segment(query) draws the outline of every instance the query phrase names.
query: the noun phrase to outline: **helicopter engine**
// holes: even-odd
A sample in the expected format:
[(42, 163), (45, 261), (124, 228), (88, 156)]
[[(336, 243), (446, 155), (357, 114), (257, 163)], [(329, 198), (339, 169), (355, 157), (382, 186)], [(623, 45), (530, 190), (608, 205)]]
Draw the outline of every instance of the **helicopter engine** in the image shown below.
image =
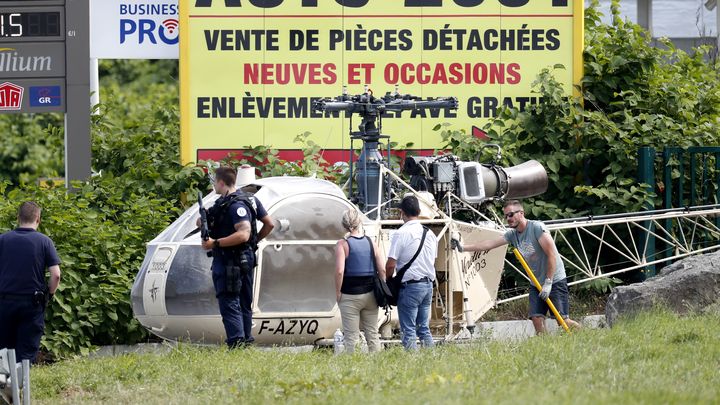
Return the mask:
[(432, 193), (437, 201), (441, 201), (446, 192), (451, 192), (470, 204), (477, 204), (496, 199), (517, 199), (535, 196), (541, 194), (547, 190), (548, 184), (547, 172), (539, 162), (531, 160), (516, 166), (506, 168), (493, 164), (483, 164), (476, 162), (462, 162), (456, 156), (448, 154), (431, 157), (421, 156), (406, 157), (403, 171), (410, 176), (410, 184), (416, 191), (426, 191)]

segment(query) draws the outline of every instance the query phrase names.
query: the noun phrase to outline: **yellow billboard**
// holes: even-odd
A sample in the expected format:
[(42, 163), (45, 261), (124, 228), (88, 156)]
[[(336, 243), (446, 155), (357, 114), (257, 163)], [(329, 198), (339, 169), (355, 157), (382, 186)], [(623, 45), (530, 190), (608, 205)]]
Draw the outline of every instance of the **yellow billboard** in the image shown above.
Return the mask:
[(350, 119), (312, 110), (313, 100), (339, 96), (345, 87), (350, 95), (363, 93), (366, 85), (377, 96), (396, 91), (424, 98), (458, 97), (458, 110), (424, 110), (389, 113), (383, 119), (383, 134), (389, 135), (392, 142), (425, 150), (441, 146), (440, 132), (432, 130), (438, 123), (450, 123), (453, 128), (471, 132), (491, 120), (501, 105), (523, 108), (539, 101), (531, 91), (531, 85), (540, 69), (560, 64), (566, 66), (556, 76), (570, 94), (582, 76), (583, 0), (180, 0), (181, 150), (183, 164), (203, 159), (219, 159), (250, 146), (264, 145), (290, 152), (301, 147), (293, 142), (296, 136), (309, 130), (312, 140), (323, 147), (329, 160), (340, 160), (338, 152), (349, 148)]

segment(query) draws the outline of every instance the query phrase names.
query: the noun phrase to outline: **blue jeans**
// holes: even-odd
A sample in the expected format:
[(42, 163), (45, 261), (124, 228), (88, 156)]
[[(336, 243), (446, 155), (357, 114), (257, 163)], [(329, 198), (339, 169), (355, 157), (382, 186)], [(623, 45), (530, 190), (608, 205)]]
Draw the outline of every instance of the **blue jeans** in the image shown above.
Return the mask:
[(397, 307), (402, 335), (402, 343), (406, 350), (417, 350), (417, 338), (419, 337), (423, 346), (428, 347), (433, 347), (434, 345), (429, 327), (430, 310), (433, 288), (432, 282), (428, 281), (424, 282), (408, 284), (404, 283), (400, 290)]

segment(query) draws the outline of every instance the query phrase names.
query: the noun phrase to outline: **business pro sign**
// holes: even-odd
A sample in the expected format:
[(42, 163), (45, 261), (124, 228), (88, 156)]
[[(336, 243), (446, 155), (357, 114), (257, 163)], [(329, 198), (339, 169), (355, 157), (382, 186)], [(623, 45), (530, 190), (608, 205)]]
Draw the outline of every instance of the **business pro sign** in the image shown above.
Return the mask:
[(178, 59), (178, 0), (90, 0), (91, 58), (106, 59)]
[(378, 96), (399, 87), (400, 93), (428, 98), (457, 96), (460, 105), (457, 111), (408, 111), (383, 118), (383, 132), (401, 145), (412, 142), (416, 149), (433, 149), (442, 145), (440, 132), (432, 130), (437, 124), (447, 122), (454, 128), (468, 131), (488, 123), (503, 105), (525, 108), (538, 102), (538, 96), (531, 91), (531, 85), (541, 69), (561, 64), (567, 69), (558, 71), (556, 77), (570, 94), (581, 76), (583, 0), (181, 0), (180, 9), (182, 156), (183, 162), (222, 157), (228, 152), (264, 144), (281, 149), (298, 149), (293, 139), (299, 134), (310, 130), (313, 140), (324, 148), (327, 156), (348, 146), (349, 119), (343, 116), (331, 117), (312, 111), (311, 104), (314, 99), (339, 96), (346, 85), (349, 94), (361, 94), (366, 84)]

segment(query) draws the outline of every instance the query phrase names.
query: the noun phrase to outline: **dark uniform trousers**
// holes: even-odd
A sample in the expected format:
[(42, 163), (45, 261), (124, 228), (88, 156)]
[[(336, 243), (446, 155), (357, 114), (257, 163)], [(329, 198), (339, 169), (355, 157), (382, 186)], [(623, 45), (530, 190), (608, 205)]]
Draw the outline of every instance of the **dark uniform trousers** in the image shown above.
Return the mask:
[(240, 280), (241, 284), (239, 292), (227, 292), (225, 286), (225, 266), (221, 260), (213, 260), (212, 268), (213, 280), (215, 286), (219, 308), (226, 334), (226, 342), (229, 347), (233, 347), (239, 344), (247, 343), (251, 343), (255, 340), (252, 336), (252, 310), (254, 270), (242, 272)]
[(27, 295), (5, 295), (0, 293), (0, 348), (14, 348), (18, 361), (27, 359), (34, 363), (40, 345), (40, 341), (44, 332), (44, 322), (45, 308), (43, 304), (37, 301), (35, 297)]

